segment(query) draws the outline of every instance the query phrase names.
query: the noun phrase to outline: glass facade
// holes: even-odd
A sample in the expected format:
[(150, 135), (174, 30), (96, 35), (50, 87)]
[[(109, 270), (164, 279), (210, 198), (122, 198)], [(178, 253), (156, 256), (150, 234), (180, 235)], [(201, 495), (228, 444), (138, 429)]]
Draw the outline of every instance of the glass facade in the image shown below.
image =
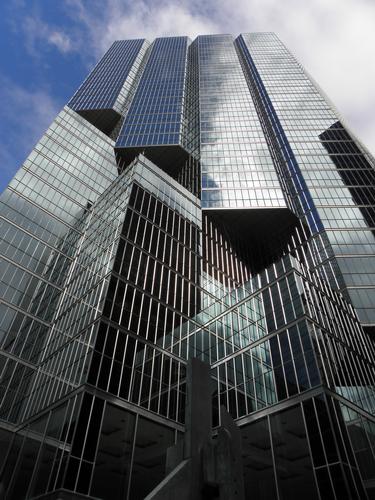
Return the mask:
[(239, 61), (231, 35), (219, 35), (215, 36), (199, 36), (196, 41), (198, 49), (199, 87), (200, 138), (202, 180), (202, 208), (230, 208), (285, 207), (286, 205), (264, 134)]
[(185, 151), (180, 148), (189, 146), (189, 137), (190, 132), (186, 117), (186, 108), (188, 104), (187, 87), (188, 51), (191, 41), (186, 37), (157, 38), (151, 46), (149, 58), (128, 113), (125, 119), (116, 142), (116, 151), (128, 161), (147, 147), (148, 154), (156, 163), (171, 167), (171, 162), (175, 168), (179, 156), (184, 156)]
[(289, 169), (293, 162), (294, 172), (290, 173), (294, 185), (299, 184), (294, 190), (304, 192), (301, 202), (304, 211), (309, 210), (311, 214), (307, 221), (314, 232), (324, 232), (326, 250), (332, 262), (332, 274), (343, 274), (343, 278), (336, 277), (336, 286), (349, 296), (355, 306), (363, 324), (373, 325), (375, 318), (375, 294), (372, 261), (374, 250), (373, 220), (371, 216), (374, 203), (372, 174), (375, 164), (373, 158), (360, 143), (353, 138), (339, 120), (338, 114), (306, 72), (274, 34), (257, 33), (241, 35), (237, 42), (250, 62), (256, 69), (258, 87), (269, 102), (285, 147), (289, 150), (286, 156)]
[(149, 43), (143, 39), (137, 40), (124, 40), (114, 42), (107, 52), (91, 72), (68, 103), (69, 107), (84, 117), (104, 132), (110, 134), (122, 116), (126, 115), (147, 58)]
[[(373, 206), (374, 160), (346, 128), (323, 93), (273, 33), (251, 33), (234, 38), (230, 35), (158, 38), (150, 44), (144, 40), (116, 41), (51, 125), (0, 198), (1, 248), (0, 295), (0, 494), (7, 499), (143, 499), (165, 478), (171, 447), (184, 439), (188, 360), (198, 358), (211, 366), (214, 438), (229, 412), (241, 432), (245, 499), (367, 499), (375, 499), (375, 412), (374, 279)], [(208, 483), (211, 499), (218, 486)]]

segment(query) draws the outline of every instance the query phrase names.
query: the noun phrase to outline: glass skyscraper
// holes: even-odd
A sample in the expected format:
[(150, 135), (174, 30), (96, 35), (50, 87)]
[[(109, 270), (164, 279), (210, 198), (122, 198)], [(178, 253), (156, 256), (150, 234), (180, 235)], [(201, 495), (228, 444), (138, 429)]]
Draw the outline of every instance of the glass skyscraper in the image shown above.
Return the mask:
[[(375, 499), (375, 160), (349, 130), (320, 88), (273, 33), (250, 33), (234, 38), (230, 35), (179, 37), (115, 41), (53, 122), (0, 197), (1, 244), (0, 323), (0, 498), (10, 499), (116, 499), (143, 500), (164, 480), (168, 471), (168, 449), (184, 439), (188, 359), (197, 358), (211, 366), (213, 439), (228, 410), (240, 431), (245, 498), (288, 500)], [(223, 499), (219, 486), (208, 482), (200, 498)]]

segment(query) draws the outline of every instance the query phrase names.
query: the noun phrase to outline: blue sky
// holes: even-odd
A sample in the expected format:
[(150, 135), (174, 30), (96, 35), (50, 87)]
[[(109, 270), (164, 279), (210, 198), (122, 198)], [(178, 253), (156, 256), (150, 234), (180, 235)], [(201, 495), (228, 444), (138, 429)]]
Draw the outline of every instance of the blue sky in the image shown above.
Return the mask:
[(0, 45), (1, 49), (0, 70), (0, 188), (1, 192), (56, 114), (67, 101), (93, 65), (115, 39), (145, 37), (151, 40), (156, 36), (171, 35), (188, 35), (193, 38), (200, 33), (233, 33), (256, 31), (275, 31), (331, 98), (352, 130), (374, 154), (375, 150), (375, 59), (373, 55), (375, 44), (375, 2), (370, 0), (281, 0), (208, 0), (204, 2), (196, 0), (134, 0), (130, 2), (122, 0), (10, 0), (0, 2)]

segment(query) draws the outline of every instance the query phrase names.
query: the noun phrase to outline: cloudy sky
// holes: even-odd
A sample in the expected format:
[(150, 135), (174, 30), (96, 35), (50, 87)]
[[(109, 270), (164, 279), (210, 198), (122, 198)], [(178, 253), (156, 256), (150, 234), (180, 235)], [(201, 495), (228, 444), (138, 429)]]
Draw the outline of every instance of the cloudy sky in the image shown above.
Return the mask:
[(274, 31), (297, 57), (332, 100), (351, 129), (374, 154), (375, 147), (375, 0), (369, 0), (268, 0), (118, 0), (10, 0), (0, 2), (0, 39), (2, 56), (0, 60), (0, 193), (40, 136), (98, 59), (115, 39), (141, 37), (152, 38), (168, 35), (188, 35), (192, 38), (199, 34), (230, 33), (237, 35), (242, 32), (261, 31)]

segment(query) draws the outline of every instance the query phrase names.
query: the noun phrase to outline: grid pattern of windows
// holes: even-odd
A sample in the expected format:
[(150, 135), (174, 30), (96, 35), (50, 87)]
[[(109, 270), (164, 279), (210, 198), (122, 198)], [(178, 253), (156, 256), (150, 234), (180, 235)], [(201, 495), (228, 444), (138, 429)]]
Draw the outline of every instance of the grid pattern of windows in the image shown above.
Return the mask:
[[(183, 417), (184, 387), (181, 382), (184, 378), (184, 364), (164, 350), (170, 345), (171, 332), (176, 331), (189, 317), (194, 316), (198, 302), (196, 285), (198, 269), (198, 227), (134, 182), (133, 184), (103, 311), (105, 320), (98, 334), (88, 381), (109, 392), (174, 420), (182, 421)], [(105, 324), (117, 326), (108, 328)]]
[(131, 106), (122, 127), (116, 144), (116, 148), (136, 147), (158, 145), (177, 145), (181, 143), (181, 136), (182, 130), (181, 126), (185, 103), (185, 90), (189, 40), (187, 37), (171, 37), (169, 38), (158, 38), (152, 43), (150, 55)]
[(29, 384), (44, 353), (50, 327), (63, 286), (68, 277), (75, 250), (81, 239), (88, 205), (97, 199), (102, 191), (116, 179), (117, 173), (112, 141), (69, 108), (64, 108), (38, 143), (1, 197), (0, 202), (1, 249), (2, 261), (0, 282), (1, 296), (1, 330), (0, 346), (3, 351), (1, 371), (2, 400), (0, 410), (3, 419), (14, 421), (19, 418), (20, 406), (27, 394)]
[(279, 207), (285, 207), (285, 200), (279, 184), (273, 162), (251, 97), (236, 52), (231, 35), (213, 35), (211, 36), (199, 36), (196, 41), (198, 45), (200, 128), (202, 182), (202, 208)]
[[(361, 305), (361, 318), (371, 323), (373, 315), (374, 299), (373, 286), (375, 282), (375, 259), (373, 247), (374, 241), (373, 228), (375, 224), (375, 180), (374, 161), (362, 151), (338, 120), (319, 136), (337, 170), (324, 172), (324, 184), (330, 188), (321, 187), (318, 176), (311, 177), (310, 182), (318, 187), (319, 199), (327, 205), (335, 204), (337, 208), (332, 210), (335, 214), (329, 214), (329, 207), (325, 208), (324, 212), (327, 217), (326, 223), (329, 228), (328, 235), (335, 253), (339, 256), (338, 263), (343, 274), (348, 291), (356, 305), (360, 299)], [(348, 224), (344, 213), (336, 214), (354, 200), (355, 204), (356, 217), (352, 224)], [(341, 191), (336, 189), (338, 185), (337, 172), (348, 189), (345, 198), (341, 196)], [(352, 231), (344, 231), (349, 226)]]
[[(331, 247), (334, 255), (354, 260), (357, 270), (364, 257), (374, 255), (371, 212), (374, 201), (372, 190), (374, 161), (366, 150), (356, 143), (338, 120), (337, 114), (325, 97), (295, 59), (274, 34), (270, 33), (240, 35), (241, 42), (249, 52), (256, 67), (262, 85), (272, 103), (273, 109), (277, 115), (280, 127), (303, 177), (303, 182), (308, 190), (308, 197), (302, 206), (316, 207), (316, 211), (307, 221), (311, 228), (326, 229), (326, 244)], [(347, 268), (341, 265), (339, 259), (339, 265), (345, 273), (345, 285), (339, 275), (331, 284), (342, 289), (349, 285), (349, 295), (363, 323), (370, 324), (375, 320), (375, 288), (367, 282), (365, 286), (347, 273)], [(332, 264), (333, 274), (342, 274), (336, 264)]]
[(119, 113), (122, 113), (130, 88), (130, 84), (136, 77), (137, 71), (148, 44), (144, 39), (137, 39), (133, 40), (127, 40), (115, 41), (110, 48), (89, 75), (71, 99), (68, 104), (70, 108), (78, 112), (88, 110), (98, 110), (113, 109)]
[(275, 498), (278, 493), (279, 498), (305, 498), (309, 500), (320, 498), (350, 498), (357, 499), (368, 498), (359, 479), (355, 459), (351, 450), (348, 437), (343, 420), (340, 416), (340, 410), (330, 397), (319, 396), (258, 420), (245, 426), (242, 430), (243, 442), (243, 460), (248, 473), (245, 477), (245, 489), (263, 500)]
[(367, 482), (371, 484), (375, 478), (375, 422), (369, 419), (364, 415), (342, 404), (340, 405), (348, 431), (349, 436), (363, 481)]
[[(78, 387), (86, 381), (120, 397), (179, 421), (183, 416), (183, 387), (178, 383), (183, 366), (163, 353), (171, 331), (195, 313), (197, 301), (195, 284), (198, 278), (198, 228), (192, 195), (185, 190), (178, 193), (170, 183), (164, 182), (165, 175), (144, 159), (122, 173), (82, 217), (82, 238), (76, 241), (72, 259), (43, 348), (41, 361), (30, 391), (17, 400), (18, 418), (32, 415)], [(115, 323), (119, 326), (118, 355), (109, 357), (109, 339), (103, 352), (101, 348), (106, 337), (106, 325), (98, 322), (103, 314), (108, 320), (107, 325)], [(143, 340), (160, 346), (161, 352), (143, 344)], [(137, 377), (133, 378), (133, 371), (141, 377), (141, 386)], [(114, 339), (113, 327), (107, 337)], [(154, 381), (150, 387), (146, 390), (146, 382)], [(152, 190), (153, 194), (141, 187), (141, 184)], [(166, 380), (173, 381), (172, 385), (166, 385)], [(129, 359), (132, 369), (129, 374)], [(127, 338), (129, 332), (134, 336)]]
[(24, 399), (22, 411), (26, 415), (32, 415), (79, 386), (86, 379), (92, 352), (92, 345), (98, 328), (97, 321), (103, 309), (105, 296), (109, 280), (108, 275), (112, 267), (120, 231), (123, 223), (130, 179), (128, 175), (119, 176), (83, 217), (84, 226), (82, 236), (76, 243), (73, 259), (67, 274), (63, 288), (57, 302), (57, 306), (51, 319), (51, 325), (41, 355), (41, 361), (29, 397)]
[[(366, 499), (374, 480), (375, 346), (361, 326), (355, 310), (370, 324), (373, 313), (374, 255), (373, 160), (345, 129), (313, 82), (273, 34), (241, 35), (234, 43), (230, 35), (199, 36), (192, 44), (187, 37), (158, 38), (149, 46), (144, 40), (116, 41), (72, 99), (80, 114), (67, 107), (58, 115), (0, 199), (2, 269), (0, 276), (0, 443), (7, 452), (0, 459), (1, 488), (10, 500), (33, 498), (62, 489), (78, 497), (142, 500), (164, 477), (167, 448), (183, 439), (188, 360), (196, 356), (211, 367), (213, 426), (226, 421), (225, 408), (241, 429), (246, 497), (317, 500)], [(118, 142), (113, 141), (122, 126)], [(355, 307), (348, 300), (348, 288)]]
[[(9, 485), (8, 494), (10, 498), (29, 498), (61, 488), (97, 498), (142, 500), (152, 487), (156, 486), (163, 478), (167, 448), (174, 444), (177, 432), (167, 426), (139, 416), (135, 412), (124, 409), (91, 394), (78, 394), (57, 406), (24, 428), (14, 441), (6, 457), (7, 466), (3, 478), (4, 482)], [(147, 470), (147, 481), (145, 481), (145, 470)], [(17, 477), (22, 477), (24, 481), (18, 481)], [(23, 458), (18, 461), (19, 453)]]
[[(269, 146), (275, 160), (280, 181), (290, 208), (300, 219), (302, 223), (300, 227), (302, 231), (297, 231), (308, 237), (304, 250), (300, 255), (303, 260), (307, 260), (310, 266), (319, 270), (331, 284), (334, 288), (341, 288), (343, 284), (342, 276), (336, 262), (333, 257), (333, 251), (327, 235), (323, 230), (323, 225), (295, 154), (281, 123), (272, 100), (269, 95), (261, 77), (252, 55), (249, 51), (251, 35), (242, 35), (235, 40), (247, 79), (249, 90), (254, 99), (261, 123), (265, 131)], [(261, 39), (268, 36), (272, 38), (273, 34), (259, 34)], [(306, 235), (306, 227), (310, 234)]]

